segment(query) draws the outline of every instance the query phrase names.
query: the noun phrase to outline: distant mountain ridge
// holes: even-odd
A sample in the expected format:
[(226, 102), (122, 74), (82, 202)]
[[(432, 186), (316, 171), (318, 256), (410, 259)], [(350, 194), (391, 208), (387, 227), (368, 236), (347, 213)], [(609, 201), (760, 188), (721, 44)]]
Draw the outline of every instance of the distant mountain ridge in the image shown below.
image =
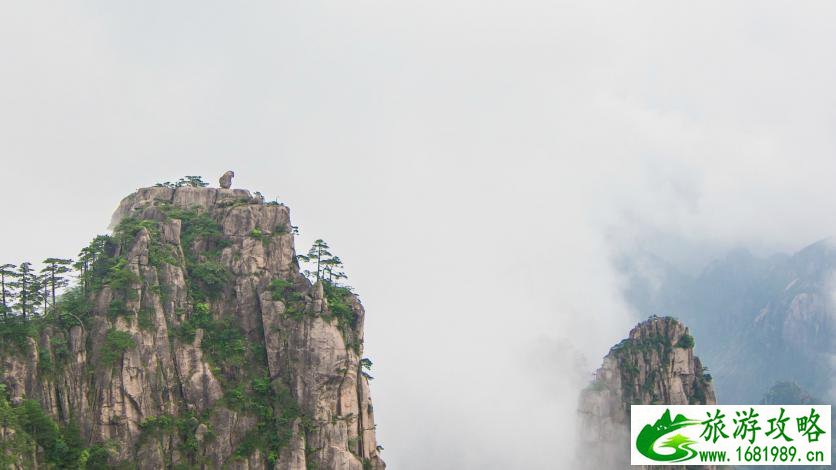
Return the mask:
[(648, 255), (621, 259), (619, 265), (629, 281), (624, 293), (627, 300), (636, 310), (643, 313), (656, 312), (673, 315), (687, 322), (700, 340), (697, 351), (711, 366), (716, 388), (724, 403), (757, 403), (774, 383), (793, 380), (816, 396), (832, 398), (834, 349), (833, 342), (835, 306), (834, 301), (836, 262), (836, 243), (831, 239), (823, 239), (791, 255), (780, 254), (767, 257), (758, 257), (743, 249), (734, 250), (711, 263), (695, 276), (683, 273), (659, 257)]

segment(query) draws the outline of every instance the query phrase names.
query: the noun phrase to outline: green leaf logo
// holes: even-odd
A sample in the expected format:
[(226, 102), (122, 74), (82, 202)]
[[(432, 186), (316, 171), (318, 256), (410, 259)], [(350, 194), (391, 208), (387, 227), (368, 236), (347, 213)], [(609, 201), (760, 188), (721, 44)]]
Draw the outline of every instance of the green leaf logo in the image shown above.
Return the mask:
[(636, 444), (638, 451), (647, 458), (662, 462), (679, 462), (691, 459), (698, 453), (689, 446), (696, 442), (680, 434), (676, 434), (660, 445), (660, 447), (673, 449), (673, 453), (659, 454), (654, 449), (655, 443), (665, 436), (679, 429), (689, 426), (700, 424), (700, 420), (691, 420), (682, 415), (678, 415), (672, 420), (670, 414), (670, 410), (666, 409), (661, 418), (652, 425), (645, 425), (637, 437)]

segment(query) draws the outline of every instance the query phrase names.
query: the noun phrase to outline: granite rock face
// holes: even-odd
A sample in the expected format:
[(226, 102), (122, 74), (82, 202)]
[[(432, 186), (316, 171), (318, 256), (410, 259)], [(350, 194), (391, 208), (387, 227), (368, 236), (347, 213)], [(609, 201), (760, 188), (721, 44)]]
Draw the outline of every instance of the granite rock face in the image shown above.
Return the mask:
[[(687, 327), (671, 317), (654, 317), (632, 328), (628, 338), (611, 349), (596, 372), (594, 381), (581, 393), (579, 409), (581, 448), (586, 450), (584, 457), (578, 459), (579, 468), (607, 470), (634, 468), (629, 465), (629, 442), (630, 406), (634, 404), (667, 404), (676, 405), (699, 404), (716, 404), (715, 392), (709, 375), (705, 374), (701, 362), (693, 353), (694, 342)], [(647, 468), (678, 470), (687, 468), (682, 466), (656, 466)], [(699, 467), (688, 468), (715, 468), (710, 466)]]
[(836, 341), (836, 303), (833, 296), (836, 267), (836, 240), (829, 238), (811, 244), (796, 252), (759, 256), (740, 247), (713, 261), (698, 273), (685, 272), (660, 257), (647, 253), (623, 261), (622, 268), (628, 280), (625, 290), (626, 299), (636, 311), (674, 311), (700, 340), (700, 355), (711, 367), (716, 389), (727, 403), (757, 403), (775, 382), (796, 382), (815, 396), (832, 399), (832, 390), (836, 389)]
[[(103, 255), (112, 261), (100, 285), (90, 286), (85, 296), (89, 305), (83, 326), (44, 329), (24, 350), (0, 356), (0, 381), (5, 384), (12, 404), (33, 399), (59, 423), (76, 423), (86, 445), (101, 444), (109, 450), (109, 465), (134, 465), (139, 469), (188, 468), (384, 470), (379, 453), (368, 381), (361, 368), (364, 310), (357, 297), (345, 289), (337, 294), (299, 273), (288, 207), (252, 197), (247, 190), (186, 187), (141, 188), (121, 201), (110, 226), (117, 229)], [(28, 468), (43, 457), (39, 452), (20, 457), (19, 467)]]

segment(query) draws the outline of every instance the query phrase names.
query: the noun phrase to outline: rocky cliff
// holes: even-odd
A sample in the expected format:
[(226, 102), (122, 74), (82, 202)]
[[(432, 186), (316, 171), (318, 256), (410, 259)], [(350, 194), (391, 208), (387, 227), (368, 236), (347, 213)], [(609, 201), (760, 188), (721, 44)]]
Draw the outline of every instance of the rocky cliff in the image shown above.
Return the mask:
[(833, 297), (836, 266), (836, 239), (826, 239), (812, 244), (793, 254), (778, 254), (767, 257), (757, 256), (743, 249), (734, 250), (707, 265), (702, 271), (694, 275), (683, 273), (656, 256), (639, 254), (623, 266), (628, 282), (626, 297), (637, 311), (671, 311), (684, 320), (699, 339), (701, 355), (711, 365), (717, 391), (726, 403), (757, 403), (767, 389), (777, 382), (796, 382), (815, 396), (832, 399), (835, 373), (836, 344), (833, 340), (836, 332), (836, 304)]
[(252, 197), (248, 191), (185, 186), (143, 188), (123, 199), (113, 218), (114, 235), (99, 237), (82, 252), (82, 279), (45, 318), (28, 322), (20, 341), (3, 343), (0, 375), (7, 397), (0, 397), (0, 415), (14, 418), (0, 421), (0, 437), (7, 461), (22, 468), (73, 461), (86, 468), (114, 467), (148, 469), (166, 468), (315, 469), (374, 470), (386, 468), (380, 458), (363, 352), (364, 309), (350, 289), (326, 282), (313, 283), (301, 273), (295, 254), (293, 231), (287, 206)]
[[(630, 408), (631, 404), (716, 404), (716, 399), (710, 376), (706, 374), (700, 360), (693, 353), (694, 340), (686, 326), (671, 317), (654, 317), (632, 328), (628, 338), (612, 348), (595, 374), (595, 379), (581, 394), (579, 408), (581, 447), (585, 455), (579, 459), (579, 468), (608, 470), (629, 468), (629, 436)], [(657, 467), (653, 469), (683, 469), (686, 467)]]

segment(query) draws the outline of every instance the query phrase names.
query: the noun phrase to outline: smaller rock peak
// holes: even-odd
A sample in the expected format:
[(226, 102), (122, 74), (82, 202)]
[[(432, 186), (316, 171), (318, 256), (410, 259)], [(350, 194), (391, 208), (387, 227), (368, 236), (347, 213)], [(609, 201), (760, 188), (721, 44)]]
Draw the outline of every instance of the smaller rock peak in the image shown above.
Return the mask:
[[(632, 405), (643, 404), (668, 404), (675, 405), (696, 404), (709, 405), (717, 403), (711, 377), (693, 352), (694, 340), (684, 325), (675, 318), (653, 316), (634, 327), (627, 338), (611, 348), (591, 383), (580, 395), (579, 410), (581, 447), (585, 456), (580, 467), (585, 470), (612, 469), (629, 469), (630, 457), (626, 447), (619, 444), (629, 439), (630, 410)], [(593, 447), (596, 451), (590, 458), (586, 452)], [(670, 466), (665, 468), (682, 470), (686, 467)]]

